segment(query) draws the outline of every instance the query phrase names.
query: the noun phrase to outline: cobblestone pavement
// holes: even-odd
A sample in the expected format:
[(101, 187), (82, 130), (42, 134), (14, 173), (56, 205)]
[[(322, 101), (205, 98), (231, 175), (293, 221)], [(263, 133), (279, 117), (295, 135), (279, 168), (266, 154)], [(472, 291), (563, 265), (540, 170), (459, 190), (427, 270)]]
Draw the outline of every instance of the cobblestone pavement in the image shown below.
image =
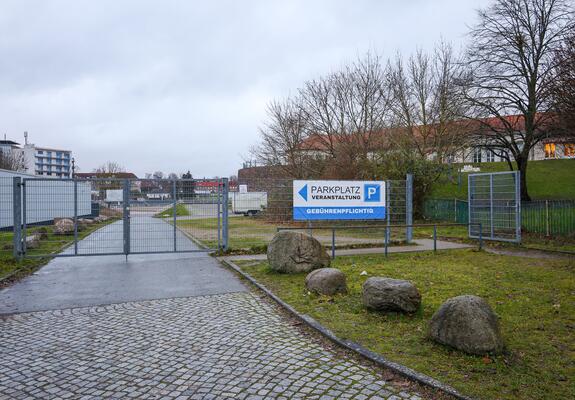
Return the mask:
[(250, 292), (144, 301), (95, 307), (18, 314), (0, 318), (0, 398), (21, 399), (27, 398), (90, 399), (102, 398), (173, 399), (208, 399), (233, 398), (242, 399), (287, 398), (332, 399), (420, 399), (417, 395), (403, 392), (384, 382), (370, 369), (345, 359), (330, 351), (289, 324), (269, 305)]

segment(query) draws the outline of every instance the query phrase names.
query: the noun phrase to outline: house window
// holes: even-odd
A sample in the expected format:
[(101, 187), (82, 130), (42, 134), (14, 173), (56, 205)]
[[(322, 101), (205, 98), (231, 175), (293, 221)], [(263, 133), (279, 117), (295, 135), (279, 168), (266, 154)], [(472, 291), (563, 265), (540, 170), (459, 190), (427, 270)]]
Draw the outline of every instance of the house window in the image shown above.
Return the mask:
[(482, 161), (482, 149), (480, 148), (475, 148), (473, 152), (473, 163), (481, 163)]
[(486, 155), (486, 162), (495, 162), (495, 155), (492, 150), (487, 150)]
[(545, 149), (545, 158), (548, 159), (552, 159), (556, 158), (556, 147), (555, 143), (546, 143), (545, 146), (544, 151)]
[(564, 156), (567, 157), (575, 157), (575, 144), (571, 143), (569, 143), (564, 145)]

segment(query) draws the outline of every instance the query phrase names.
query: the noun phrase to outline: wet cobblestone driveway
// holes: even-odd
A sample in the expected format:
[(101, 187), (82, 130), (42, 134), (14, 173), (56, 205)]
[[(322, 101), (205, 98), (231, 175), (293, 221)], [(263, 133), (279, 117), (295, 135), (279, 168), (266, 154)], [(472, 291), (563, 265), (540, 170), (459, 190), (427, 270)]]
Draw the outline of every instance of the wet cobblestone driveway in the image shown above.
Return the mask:
[(95, 307), (28, 313), (2, 317), (0, 321), (0, 398), (12, 399), (37, 398), (67, 398), (208, 399), (231, 398), (243, 399), (288, 398), (420, 399), (415, 395), (402, 392), (383, 381), (369, 369), (352, 361), (343, 359), (314, 341), (289, 324), (270, 306), (252, 293), (240, 292), (218, 295), (135, 302)]

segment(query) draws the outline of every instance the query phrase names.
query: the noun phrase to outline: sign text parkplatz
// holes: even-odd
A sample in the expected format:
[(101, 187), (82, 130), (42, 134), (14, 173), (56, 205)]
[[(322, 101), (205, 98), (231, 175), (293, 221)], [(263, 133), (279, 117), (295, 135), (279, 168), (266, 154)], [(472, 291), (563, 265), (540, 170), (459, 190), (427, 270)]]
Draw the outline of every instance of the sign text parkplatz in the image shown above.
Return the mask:
[(294, 180), (293, 185), (293, 220), (363, 220), (386, 219), (386, 186), (384, 181), (324, 181)]

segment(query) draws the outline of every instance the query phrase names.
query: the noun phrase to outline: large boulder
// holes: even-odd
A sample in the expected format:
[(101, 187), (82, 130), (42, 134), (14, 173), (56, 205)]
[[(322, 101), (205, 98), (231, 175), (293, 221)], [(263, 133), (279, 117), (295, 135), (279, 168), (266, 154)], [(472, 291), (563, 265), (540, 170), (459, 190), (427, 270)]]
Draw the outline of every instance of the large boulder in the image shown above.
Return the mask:
[(469, 295), (464, 295), (448, 299), (433, 316), (429, 324), (429, 336), (436, 341), (467, 353), (479, 355), (490, 353), (498, 354), (504, 350), (504, 343), (500, 335), (497, 316), (486, 301), (481, 297)]
[(362, 296), (363, 303), (367, 308), (379, 311), (390, 311), (410, 313), (417, 311), (421, 303), (421, 295), (415, 286), (410, 281), (381, 277), (371, 277), (366, 280), (363, 285)]
[(314, 292), (321, 295), (334, 295), (340, 293), (347, 293), (346, 277), (344, 273), (337, 269), (333, 268), (323, 268), (312, 271), (308, 274), (305, 281), (306, 288), (311, 292)]
[(330, 258), (319, 241), (308, 235), (297, 232), (285, 230), (277, 233), (268, 245), (267, 256), (270, 267), (275, 271), (283, 273), (294, 273), (309, 272), (315, 269), (327, 267), (330, 265)]
[(73, 234), (74, 232), (74, 222), (70, 219), (64, 218), (60, 218), (55, 220), (53, 233), (57, 235), (64, 235)]

